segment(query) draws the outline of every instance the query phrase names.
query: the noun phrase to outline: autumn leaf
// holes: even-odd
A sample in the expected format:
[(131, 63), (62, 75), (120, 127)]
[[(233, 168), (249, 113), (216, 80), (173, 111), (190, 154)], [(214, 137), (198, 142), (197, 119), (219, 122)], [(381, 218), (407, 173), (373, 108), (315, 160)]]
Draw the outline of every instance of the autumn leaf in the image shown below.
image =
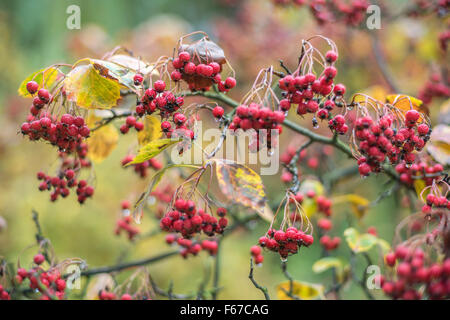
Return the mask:
[(445, 166), (450, 166), (450, 126), (443, 124), (439, 124), (433, 128), (433, 130), (430, 136), (430, 140), (427, 144), (426, 149), (429, 154), (434, 158), (434, 160), (440, 163)]
[[(97, 130), (91, 131), (90, 137), (87, 139), (88, 151), (88, 157), (93, 161), (99, 163), (106, 159), (110, 154), (116, 147), (118, 142), (119, 136), (116, 128), (113, 125), (110, 124), (99, 127)], [(88, 117), (87, 122), (88, 126), (93, 126), (102, 119), (92, 114)]]
[(333, 205), (335, 205), (341, 203), (350, 203), (352, 212), (357, 218), (361, 219), (367, 212), (369, 208), (370, 202), (369, 200), (356, 194), (346, 194), (348, 195), (343, 195), (337, 196), (332, 198)]
[(350, 248), (353, 252), (358, 253), (365, 252), (371, 249), (374, 245), (378, 244), (378, 238), (373, 235), (368, 233), (360, 234), (355, 228), (349, 228), (344, 231), (344, 236), (347, 243)]
[(321, 273), (329, 269), (334, 268), (338, 270), (342, 270), (343, 266), (343, 265), (342, 261), (335, 257), (325, 257), (315, 262), (312, 267), (313, 272), (317, 273)]
[(62, 74), (58, 69), (51, 67), (52, 68), (42, 69), (37, 71), (28, 76), (20, 85), (18, 91), (19, 95), (26, 97), (30, 97), (32, 96), (28, 91), (26, 87), (27, 83), (32, 80), (39, 84), (39, 89), (44, 88), (50, 89), (54, 86), (59, 79)]
[(283, 300), (294, 300), (286, 293), (289, 293), (291, 284), (292, 284), (292, 295), (302, 300), (309, 300), (322, 299), (324, 296), (324, 289), (323, 285), (304, 282), (297, 281), (288, 281), (278, 284), (276, 288), (277, 294), (278, 299)]
[(392, 94), (386, 96), (386, 102), (394, 106), (398, 109), (405, 113), (409, 110), (412, 109), (416, 110), (426, 115), (430, 114), (428, 108), (424, 106), (422, 101), (419, 99), (410, 96), (398, 94)]
[(160, 120), (156, 117), (155, 116), (147, 115), (144, 120), (144, 129), (138, 132), (137, 134), (139, 145), (145, 145), (149, 143), (154, 140), (160, 139), (162, 135), (161, 124)]
[(216, 174), (222, 193), (230, 200), (234, 202), (253, 209), (262, 216), (265, 211), (266, 200), (266, 196), (263, 184), (261, 178), (258, 174), (248, 167), (226, 159), (215, 159), (214, 161), (216, 165)]
[(64, 82), (64, 86), (68, 99), (75, 102), (80, 107), (88, 109), (109, 109), (115, 106), (120, 98), (120, 85), (117, 80), (100, 74), (100, 72), (91, 64), (86, 65), (79, 65), (75, 67), (68, 73)]
[(139, 152), (133, 160), (124, 166), (127, 166), (144, 162), (154, 157), (163, 151), (170, 146), (180, 141), (176, 139), (159, 139), (150, 142), (144, 146), (140, 148)]

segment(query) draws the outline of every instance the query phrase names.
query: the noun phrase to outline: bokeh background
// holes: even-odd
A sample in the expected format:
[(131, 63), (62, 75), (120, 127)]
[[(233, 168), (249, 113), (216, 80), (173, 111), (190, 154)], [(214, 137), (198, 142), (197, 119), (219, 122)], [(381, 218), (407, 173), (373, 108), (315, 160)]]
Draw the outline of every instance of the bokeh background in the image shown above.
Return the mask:
[[(279, 58), (293, 68), (299, 53), (301, 39), (317, 34), (325, 35), (336, 42), (340, 51), (337, 81), (345, 83), (348, 93), (365, 92), (379, 97), (392, 92), (382, 74), (373, 54), (373, 37), (377, 38), (387, 65), (402, 93), (416, 95), (437, 63), (449, 57), (443, 56), (437, 39), (443, 25), (438, 19), (396, 17), (411, 1), (391, 1), (381, 10), (382, 29), (369, 31), (365, 28), (355, 28), (337, 24), (319, 26), (311, 16), (307, 8), (275, 7), (270, 0), (224, 0), (174, 1), (155, 0), (39, 1), (18, 0), (0, 2), (0, 216), (0, 255), (15, 264), (20, 257), (21, 265), (29, 265), (37, 247), (27, 248), (35, 243), (35, 228), (31, 218), (32, 208), (39, 212), (44, 235), (50, 239), (59, 260), (76, 257), (84, 259), (90, 267), (109, 265), (124, 261), (156, 255), (169, 249), (162, 234), (132, 243), (123, 236), (117, 237), (113, 231), (120, 212), (120, 200), (134, 201), (150, 180), (142, 180), (130, 171), (121, 168), (120, 160), (128, 151), (133, 137), (121, 138), (118, 146), (104, 162), (94, 166), (96, 194), (81, 207), (73, 196), (51, 204), (48, 194), (39, 192), (36, 171), (49, 171), (56, 162), (56, 154), (50, 146), (25, 140), (18, 130), (26, 116), (30, 102), (17, 96), (17, 89), (22, 80), (34, 71), (57, 62), (72, 63), (83, 57), (98, 58), (118, 45), (124, 46), (148, 61), (154, 61), (161, 55), (171, 55), (176, 42), (181, 35), (198, 30), (206, 31), (224, 49), (228, 59), (236, 71), (239, 87), (230, 94), (237, 99), (249, 89), (258, 71), (270, 65), (278, 66)], [(222, 274), (220, 298), (241, 299), (260, 299), (262, 295), (248, 281), (249, 249), (269, 226), (261, 221), (248, 230), (243, 229), (226, 238), (221, 249)], [(335, 235), (339, 234), (351, 223), (363, 232), (370, 226), (375, 226), (381, 238), (391, 242), (395, 226), (409, 211), (401, 206), (404, 194), (400, 192), (384, 199), (376, 206), (370, 208), (362, 219), (354, 218), (348, 206), (335, 207)], [(194, 292), (213, 265), (213, 259), (203, 254), (185, 261), (180, 255), (152, 265), (147, 268), (160, 287), (166, 288), (172, 279), (175, 292)], [(289, 270), (294, 279), (316, 283), (331, 283), (331, 273), (318, 274), (312, 273), (311, 266), (320, 256), (320, 246), (316, 245), (289, 259)], [(373, 201), (385, 190), (386, 176), (373, 177), (363, 180), (356, 176), (346, 179), (333, 187), (332, 195), (355, 193)], [(275, 285), (285, 280), (280, 268), (278, 255), (267, 253), (264, 266), (255, 270), (258, 282), (268, 287), (271, 294), (275, 296)], [(319, 146), (311, 150), (319, 156), (321, 165), (317, 171), (301, 165), (305, 175), (312, 174), (322, 177), (331, 172), (351, 166), (351, 162), (336, 152), (331, 162)], [(67, 7), (74, 4), (81, 7), (81, 30), (66, 29)], [(282, 192), (280, 176), (263, 177), (271, 202), (276, 202)], [(360, 287), (349, 285), (343, 292), (343, 298), (364, 299)], [(302, 139), (285, 130), (282, 140), (283, 150), (289, 145), (299, 145)], [(154, 229), (158, 224), (149, 213), (139, 227), (144, 232)], [(430, 106), (432, 120), (437, 124), (442, 100), (436, 100)], [(344, 243), (334, 255), (348, 259), (349, 251)], [(291, 116), (307, 126), (311, 122)], [(372, 260), (378, 261), (375, 252)], [(129, 272), (120, 276), (126, 278)]]

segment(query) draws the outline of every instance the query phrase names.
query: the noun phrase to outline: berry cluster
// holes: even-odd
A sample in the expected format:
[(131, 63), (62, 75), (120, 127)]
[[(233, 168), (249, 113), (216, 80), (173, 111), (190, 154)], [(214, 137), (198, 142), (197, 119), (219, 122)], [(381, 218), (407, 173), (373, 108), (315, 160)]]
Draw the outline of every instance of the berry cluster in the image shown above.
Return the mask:
[[(152, 158), (148, 160), (141, 163), (131, 165), (134, 167), (134, 171), (142, 178), (148, 177), (147, 176), (149, 167), (155, 170), (160, 170), (163, 166), (161, 162), (154, 158)], [(134, 157), (133, 155), (128, 155), (122, 159), (121, 162), (122, 166), (124, 166), (130, 162), (133, 161)]]
[[(78, 201), (80, 204), (84, 203), (86, 199), (91, 197), (94, 193), (94, 187), (88, 185), (86, 180), (76, 180), (76, 170), (70, 169), (75, 167), (70, 159), (64, 159), (62, 163), (58, 174), (54, 176), (47, 175), (41, 171), (37, 173), (37, 179), (42, 181), (39, 185), (39, 190), (42, 191), (49, 190), (47, 191), (53, 190), (50, 194), (50, 200), (53, 202), (57, 200), (59, 196), (66, 198), (70, 193), (70, 188), (76, 187), (76, 193), (78, 197)], [(60, 156), (64, 157), (67, 155), (63, 154)]]
[(137, 132), (138, 130), (138, 132), (144, 129), (144, 124), (141, 122), (137, 121), (135, 117), (133, 116), (128, 116), (125, 122), (120, 128), (121, 133), (124, 134), (128, 133), (130, 128), (134, 127)]
[(211, 85), (216, 84), (219, 91), (222, 92), (227, 92), (236, 86), (236, 80), (232, 77), (228, 77), (223, 81), (221, 77), (222, 65), (225, 61), (212, 61), (208, 63), (195, 57), (192, 57), (190, 53), (186, 51), (182, 51), (177, 55), (179, 56), (172, 61), (172, 64), (175, 69), (171, 74), (171, 79), (176, 82), (182, 79), (187, 83), (191, 91), (208, 91)]
[(65, 296), (66, 282), (61, 276), (60, 272), (55, 269), (44, 271), (40, 266), (45, 260), (45, 256), (39, 253), (34, 256), (33, 260), (36, 265), (38, 265), (28, 270), (24, 268), (20, 268), (17, 270), (17, 274), (15, 278), (16, 283), (21, 284), (27, 279), (29, 280), (29, 287), (30, 289), (38, 291), (42, 293), (41, 300), (49, 300), (50, 296), (48, 295), (54, 296), (59, 299), (64, 299)]
[(197, 209), (194, 201), (178, 198), (174, 204), (173, 210), (167, 212), (160, 222), (160, 226), (162, 230), (170, 232), (176, 232), (181, 234), (185, 238), (190, 238), (196, 234), (202, 232), (208, 236), (213, 236), (216, 234), (222, 234), (228, 223), (227, 217), (225, 219), (226, 212), (225, 208), (217, 208), (217, 215), (221, 218), (219, 219), (207, 213), (202, 209)]
[(314, 239), (312, 235), (306, 234), (302, 231), (294, 227), (288, 227), (285, 232), (281, 229), (277, 230), (273, 229), (269, 229), (266, 235), (259, 239), (259, 245), (266, 248), (270, 250), (278, 253), (282, 259), (286, 259), (289, 254), (293, 254), (297, 253), (301, 246), (309, 246), (313, 243)]
[[(429, 80), (424, 84), (423, 88), (419, 91), (418, 98), (423, 101), (424, 105), (428, 105), (432, 102), (433, 98), (450, 98), (450, 87), (447, 83), (438, 72), (431, 75)], [(449, 34), (450, 37), (450, 31)]]
[(262, 254), (262, 250), (260, 246), (255, 245), (250, 248), (250, 252), (256, 264), (259, 265), (264, 261), (264, 257)]
[(37, 116), (41, 111), (43, 109), (45, 105), (49, 104), (52, 100), (53, 99), (51, 95), (47, 90), (43, 88), (39, 89), (39, 86), (37, 82), (33, 81), (29, 81), (26, 85), (27, 90), (31, 95), (35, 95), (37, 91), (37, 96), (34, 96), (33, 100), (32, 105), (30, 108), (30, 112), (33, 116)]
[(379, 172), (381, 169), (381, 164), (388, 158), (391, 164), (397, 164), (403, 161), (408, 166), (414, 163), (415, 157), (414, 151), (421, 151), (429, 139), (430, 129), (426, 123), (418, 124), (420, 117), (420, 113), (415, 110), (408, 110), (405, 115), (405, 125), (398, 128), (393, 128), (394, 118), (388, 114), (381, 116), (376, 122), (369, 116), (358, 118), (355, 123), (355, 139), (360, 142), (357, 146), (359, 151), (363, 156), (358, 159), (359, 171), (362, 176), (367, 176), (371, 172)]
[(208, 252), (212, 256), (216, 256), (218, 249), (218, 245), (217, 241), (211, 240), (203, 240), (199, 242), (195, 240), (189, 239), (183, 237), (179, 237), (175, 234), (170, 234), (166, 236), (166, 243), (171, 244), (176, 243), (182, 248), (180, 252), (183, 258), (188, 258), (190, 255), (197, 256), (199, 252), (203, 250)]
[(431, 299), (450, 299), (450, 259), (448, 258), (443, 261), (430, 264), (428, 259), (426, 259), (424, 251), (419, 248), (413, 249), (400, 245), (396, 247), (395, 252), (388, 253), (385, 257), (385, 262), (389, 267), (394, 267), (398, 261), (396, 268), (396, 276), (393, 276), (389, 281), (382, 276), (380, 277), (382, 288), (385, 294), (395, 299), (413, 300), (422, 299), (422, 294), (419, 288), (425, 285), (425, 291)]
[(58, 146), (61, 152), (72, 153), (76, 151), (84, 139), (88, 137), (90, 133), (90, 129), (86, 126), (83, 117), (75, 116), (68, 114), (63, 114), (59, 120), (47, 113), (42, 113), (39, 117), (31, 115), (27, 118), (27, 122), (24, 122), (21, 126), (21, 130), (22, 134), (27, 135), (31, 141), (36, 141), (42, 139), (49, 142), (53, 145)]
[(427, 214), (425, 215), (430, 215), (433, 208), (440, 209), (445, 209), (450, 210), (450, 201), (444, 196), (438, 196), (431, 193), (429, 193), (426, 198), (426, 203), (422, 208), (422, 213)]
[(116, 226), (115, 231), (114, 231), (116, 235), (121, 235), (119, 234), (123, 231), (128, 234), (127, 235), (129, 240), (133, 240), (136, 235), (140, 233), (139, 229), (131, 224), (132, 222), (132, 218), (129, 214), (130, 210), (130, 203), (127, 201), (123, 201), (121, 205), (122, 211), (122, 212), (124, 216), (118, 220)]
[[(98, 295), (99, 300), (117, 300), (117, 295), (114, 293), (107, 290), (101, 290)], [(133, 296), (128, 293), (125, 293), (121, 295), (119, 300), (133, 300)]]
[[(314, 0), (309, 0), (309, 8), (317, 23), (321, 25), (338, 21), (344, 23), (349, 26), (358, 26), (365, 21), (366, 14), (366, 10), (369, 5), (368, 1), (364, 0), (342, 1)], [(291, 4), (297, 6), (302, 6), (306, 4), (308, 0), (272, 0), (277, 5), (287, 5)]]
[[(281, 125), (285, 119), (285, 113), (282, 111), (274, 111), (269, 108), (257, 103), (251, 103), (248, 105), (241, 105), (236, 108), (236, 113), (229, 127), (230, 130), (242, 129), (244, 132), (250, 129), (259, 130), (267, 130), (265, 138), (269, 150), (272, 146), (272, 130), (276, 130), (280, 135), (282, 131)], [(258, 133), (255, 138), (255, 142), (258, 149), (262, 146), (262, 141), (260, 141), (260, 134)]]
[(4, 289), (2, 285), (0, 285), (0, 300), (11, 300), (11, 298), (9, 292), (5, 289)]
[(167, 138), (174, 138), (181, 137), (188, 140), (192, 140), (196, 137), (193, 131), (187, 128), (186, 124), (187, 122), (187, 118), (183, 113), (175, 112), (172, 118), (175, 128), (173, 128), (172, 123), (168, 121), (163, 121), (161, 124), (161, 129)]
[(414, 163), (409, 167), (404, 164), (406, 163), (399, 163), (395, 168), (396, 172), (400, 175), (400, 179), (403, 183), (408, 185), (413, 186), (415, 179), (423, 179), (426, 185), (428, 186), (432, 185), (433, 181), (438, 180), (443, 173), (444, 168), (441, 164), (429, 165), (425, 162), (422, 161), (418, 163)]
[[(178, 97), (174, 95), (171, 91), (166, 90), (166, 83), (162, 80), (158, 80), (153, 83), (153, 88), (146, 89), (140, 100), (140, 102), (136, 107), (136, 113), (140, 118), (146, 114), (150, 115), (157, 111), (159, 111), (162, 118), (166, 118), (179, 109), (184, 103), (184, 98), (180, 96)], [(131, 118), (130, 119), (130, 127), (133, 126), (138, 130), (141, 125), (139, 124), (137, 129)], [(125, 125), (129, 126), (127, 123)]]

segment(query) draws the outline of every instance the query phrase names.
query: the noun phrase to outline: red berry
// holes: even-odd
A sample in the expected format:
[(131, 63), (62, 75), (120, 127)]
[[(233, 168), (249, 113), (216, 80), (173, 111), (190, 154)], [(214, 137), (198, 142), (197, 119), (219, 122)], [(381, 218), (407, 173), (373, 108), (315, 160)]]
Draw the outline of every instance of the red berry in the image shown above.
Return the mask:
[(45, 259), (44, 255), (40, 254), (36, 254), (33, 259), (34, 263), (38, 264), (38, 265), (42, 264), (45, 260)]
[(216, 106), (213, 110), (212, 112), (214, 117), (219, 119), (222, 118), (222, 117), (224, 113), (224, 109), (222, 107), (218, 106)]
[(162, 92), (164, 91), (166, 86), (165, 82), (161, 80), (157, 80), (154, 84), (153, 86), (156, 92)]
[(228, 77), (225, 81), (225, 86), (227, 89), (231, 89), (235, 87), (236, 85), (236, 80), (232, 77)]
[(31, 81), (27, 82), (26, 86), (27, 90), (30, 94), (32, 94), (36, 93), (39, 87), (38, 83), (34, 81)]
[(182, 62), (186, 62), (190, 60), (190, 54), (188, 52), (184, 51), (182, 52), (180, 52), (178, 58), (179, 56), (179, 58)]

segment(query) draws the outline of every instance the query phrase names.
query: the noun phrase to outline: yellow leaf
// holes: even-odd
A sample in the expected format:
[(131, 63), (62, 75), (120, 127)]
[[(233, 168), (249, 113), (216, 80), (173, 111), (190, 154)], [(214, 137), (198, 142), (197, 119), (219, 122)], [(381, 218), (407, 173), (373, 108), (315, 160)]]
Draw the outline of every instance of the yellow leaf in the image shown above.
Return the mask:
[(109, 109), (116, 105), (118, 100), (120, 99), (120, 85), (117, 80), (100, 73), (92, 64), (87, 65), (80, 65), (75, 67), (68, 73), (64, 82), (64, 86), (68, 99), (75, 102), (80, 107), (88, 109)]
[[(324, 287), (319, 284), (315, 284), (304, 282), (296, 281), (292, 281), (292, 295), (302, 300), (308, 300), (323, 299), (324, 295)], [(283, 300), (294, 300), (285, 292), (289, 293), (290, 291), (291, 281), (287, 281), (279, 284), (276, 286), (278, 299)]]
[[(416, 179), (414, 182), (414, 187), (417, 195), (420, 199), (420, 195), (425, 187), (426, 187), (425, 181), (422, 179)], [(426, 195), (426, 193), (424, 196), (425, 199)]]
[[(93, 161), (98, 163), (106, 159), (115, 148), (117, 144), (119, 137), (117, 130), (113, 125), (108, 124), (101, 127), (94, 131), (91, 131), (90, 137), (87, 139), (88, 151), (88, 157)], [(94, 116), (96, 115), (90, 115), (87, 120), (88, 126), (93, 126), (98, 121), (102, 119)]]
[(222, 193), (230, 200), (234, 202), (253, 209), (262, 216), (264, 216), (266, 201), (266, 197), (264, 187), (261, 178), (258, 174), (248, 167), (234, 162), (230, 160), (222, 159), (213, 160), (216, 164), (216, 174)]
[(48, 70), (43, 69), (35, 72), (26, 78), (21, 84), (18, 90), (19, 95), (26, 97), (31, 97), (26, 87), (27, 83), (32, 80), (38, 83), (40, 89), (44, 87), (48, 89), (52, 88), (52, 87), (57, 81), (62, 74), (57, 69), (52, 67), (47, 69)]
[[(361, 92), (379, 101), (383, 101), (386, 97), (387, 93), (386, 89), (382, 86), (376, 85), (370, 87), (363, 90)], [(358, 102), (362, 103), (365, 101), (365, 97), (362, 95), (357, 95), (354, 100), (354, 102)]]
[(138, 138), (139, 145), (143, 145), (147, 144), (152, 141), (161, 138), (162, 135), (161, 124), (160, 120), (156, 117), (155, 116), (147, 115), (144, 120), (144, 129), (138, 132), (137, 136)]
[(335, 197), (332, 198), (333, 205), (335, 205), (341, 203), (350, 203), (352, 212), (360, 219), (366, 214), (369, 208), (370, 201), (367, 199), (356, 194), (346, 194), (348, 195), (343, 195)]
[(430, 137), (430, 141), (427, 144), (426, 149), (429, 154), (434, 158), (434, 160), (440, 163), (445, 166), (450, 166), (450, 126), (444, 124), (440, 124), (434, 127)]
[(409, 110), (412, 109), (416, 110), (424, 114), (428, 115), (429, 112), (427, 108), (424, 106), (422, 101), (418, 99), (411, 96), (396, 94), (386, 95), (386, 102), (394, 106), (405, 113)]
[(313, 272), (317, 273), (321, 273), (331, 268), (335, 268), (337, 271), (342, 270), (343, 266), (342, 261), (337, 258), (333, 257), (325, 257), (315, 262), (312, 267)]
[(348, 245), (352, 251), (356, 253), (365, 252), (371, 249), (374, 245), (378, 244), (378, 238), (370, 233), (360, 234), (355, 228), (349, 228), (344, 231), (344, 236), (346, 240)]
[(130, 165), (144, 162), (154, 157), (163, 151), (170, 146), (180, 141), (181, 140), (171, 139), (160, 139), (152, 141), (141, 148), (140, 149), (137, 155), (134, 159), (134, 160), (126, 164), (126, 167)]

